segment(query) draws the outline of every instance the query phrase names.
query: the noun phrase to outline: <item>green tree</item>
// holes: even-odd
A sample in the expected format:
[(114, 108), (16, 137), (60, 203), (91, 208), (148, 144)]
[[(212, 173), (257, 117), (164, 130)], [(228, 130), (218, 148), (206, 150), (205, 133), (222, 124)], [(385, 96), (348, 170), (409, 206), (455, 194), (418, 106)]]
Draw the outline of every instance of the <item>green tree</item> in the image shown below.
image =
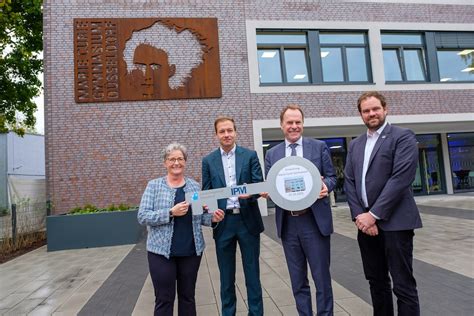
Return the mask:
[(42, 0), (0, 0), (0, 134), (12, 130), (22, 136), (26, 130), (33, 128), (35, 124), (34, 112), (38, 109), (32, 99), (39, 95), (42, 87), (38, 75), (42, 70), (42, 59), (39, 53), (43, 50), (42, 39)]

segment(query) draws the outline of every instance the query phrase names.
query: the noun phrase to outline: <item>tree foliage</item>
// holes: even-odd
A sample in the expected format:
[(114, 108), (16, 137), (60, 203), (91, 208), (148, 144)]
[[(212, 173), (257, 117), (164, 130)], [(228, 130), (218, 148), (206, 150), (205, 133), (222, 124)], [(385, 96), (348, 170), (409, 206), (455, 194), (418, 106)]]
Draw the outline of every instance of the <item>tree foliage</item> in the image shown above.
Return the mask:
[(38, 109), (32, 99), (39, 95), (41, 90), (41, 82), (37, 76), (42, 70), (42, 59), (39, 55), (43, 48), (42, 39), (42, 0), (0, 0), (0, 133), (12, 130), (21, 135), (28, 129), (34, 128), (35, 122), (34, 112)]

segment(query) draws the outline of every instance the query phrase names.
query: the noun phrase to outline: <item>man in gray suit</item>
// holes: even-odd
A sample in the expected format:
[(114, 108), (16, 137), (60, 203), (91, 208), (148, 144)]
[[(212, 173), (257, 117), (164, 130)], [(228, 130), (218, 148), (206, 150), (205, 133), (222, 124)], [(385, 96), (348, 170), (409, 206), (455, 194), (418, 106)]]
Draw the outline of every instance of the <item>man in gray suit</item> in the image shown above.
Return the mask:
[(303, 131), (304, 115), (302, 109), (297, 105), (287, 105), (281, 112), (280, 117), (281, 128), (285, 136), (285, 141), (268, 150), (265, 159), (265, 173), (267, 174), (272, 166), (279, 160), (289, 156), (296, 156), (303, 157), (311, 161), (319, 170), (323, 177), (321, 190), (315, 203), (305, 210), (295, 209), (285, 210), (277, 206), (275, 215), (278, 235), (281, 239), (288, 267), (294, 297), (299, 316), (313, 316), (310, 288), (307, 276), (307, 265), (309, 264), (311, 274), (316, 285), (317, 315), (333, 315), (333, 296), (330, 271), (330, 236), (333, 231), (333, 225), (331, 207), (329, 202), (328, 193), (334, 189), (336, 182), (336, 177), (329, 149), (323, 141), (302, 136)]
[(418, 149), (414, 133), (410, 130), (390, 125), (386, 120), (388, 111), (385, 97), (376, 91), (363, 93), (358, 100), (358, 110), (368, 130), (350, 143), (345, 169), (345, 189), (352, 217), (358, 229), (358, 241), (362, 258), (365, 277), (369, 282), (374, 312), (374, 315), (393, 315), (392, 287), (389, 272), (393, 283), (393, 291), (397, 297), (398, 314), (415, 316), (420, 314), (418, 295), (412, 267), (414, 229), (422, 227), (420, 215), (414, 200), (411, 185), (414, 179), (418, 161)]

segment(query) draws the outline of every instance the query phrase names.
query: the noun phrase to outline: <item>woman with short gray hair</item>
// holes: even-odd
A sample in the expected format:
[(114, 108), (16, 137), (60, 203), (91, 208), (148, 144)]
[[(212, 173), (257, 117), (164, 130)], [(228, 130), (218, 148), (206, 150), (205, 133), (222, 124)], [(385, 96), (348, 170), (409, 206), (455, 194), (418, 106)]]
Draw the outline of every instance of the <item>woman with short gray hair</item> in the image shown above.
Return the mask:
[(168, 157), (173, 151), (177, 150), (181, 151), (185, 161), (186, 160), (187, 162), (187, 148), (183, 145), (179, 143), (170, 143), (163, 151), (163, 161), (165, 162)]
[(224, 216), (223, 211), (217, 210), (213, 213), (204, 213), (200, 215), (192, 215), (191, 206), (185, 200), (185, 193), (200, 191), (200, 185), (194, 180), (184, 176), (185, 169), (188, 156), (186, 147), (178, 143), (171, 143), (163, 151), (163, 162), (167, 172), (166, 176), (152, 180), (148, 184), (142, 198), (138, 213), (138, 220), (141, 225), (147, 225), (148, 234), (147, 241), (148, 261), (155, 294), (155, 304), (154, 315), (173, 315), (173, 310), (176, 288), (178, 293), (178, 315), (196, 315), (195, 296), (195, 287), (202, 254), (205, 246), (201, 228), (201, 225), (210, 226), (212, 222), (220, 222)]

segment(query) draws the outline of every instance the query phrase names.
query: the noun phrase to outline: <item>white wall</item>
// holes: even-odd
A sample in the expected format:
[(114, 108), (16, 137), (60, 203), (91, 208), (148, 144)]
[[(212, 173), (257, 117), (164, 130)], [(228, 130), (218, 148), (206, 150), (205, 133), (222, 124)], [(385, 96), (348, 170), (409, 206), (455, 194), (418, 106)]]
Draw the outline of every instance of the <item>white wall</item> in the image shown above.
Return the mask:
[(0, 134), (0, 208), (3, 208), (7, 206), (7, 176), (6, 172), (7, 168), (7, 134)]
[(23, 176), (31, 178), (45, 178), (45, 160), (44, 135), (32, 135), (28, 134), (23, 137), (19, 137), (14, 133), (9, 133), (7, 139), (7, 175)]

